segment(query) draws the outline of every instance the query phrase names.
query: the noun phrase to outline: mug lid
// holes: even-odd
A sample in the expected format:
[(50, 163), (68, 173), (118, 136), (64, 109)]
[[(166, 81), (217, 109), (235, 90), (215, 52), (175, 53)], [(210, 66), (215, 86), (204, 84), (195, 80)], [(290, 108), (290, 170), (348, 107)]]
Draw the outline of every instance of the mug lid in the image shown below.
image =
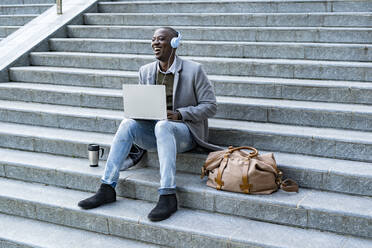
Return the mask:
[(100, 148), (99, 145), (95, 144), (89, 144), (88, 146), (88, 150), (91, 151), (99, 151)]

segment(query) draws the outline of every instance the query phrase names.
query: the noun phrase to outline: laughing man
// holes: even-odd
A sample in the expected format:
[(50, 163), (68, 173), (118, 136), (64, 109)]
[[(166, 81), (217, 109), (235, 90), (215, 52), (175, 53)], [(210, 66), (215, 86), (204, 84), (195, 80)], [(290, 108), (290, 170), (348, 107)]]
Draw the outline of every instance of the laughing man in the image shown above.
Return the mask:
[(102, 184), (95, 195), (79, 202), (79, 206), (85, 209), (93, 208), (116, 201), (116, 195), (115, 188), (117, 184), (120, 170), (126, 169), (124, 165), (133, 143), (144, 150), (150, 150), (157, 149), (160, 166), (160, 177), (159, 200), (154, 209), (147, 216), (152, 221), (158, 221), (166, 219), (173, 213), (177, 211), (176, 184), (176, 154), (188, 151), (198, 145), (211, 150), (216, 150), (221, 148), (208, 143), (208, 118), (214, 116), (217, 109), (216, 100), (212, 86), (201, 65), (195, 62), (182, 59), (175, 54), (181, 35), (171, 27), (163, 27), (156, 30), (152, 38), (152, 48), (157, 61), (142, 66), (139, 71), (139, 84), (164, 84), (166, 88), (167, 108), (167, 120), (160, 121), (124, 119), (121, 123), (115, 135), (107, 161), (104, 174), (101, 180)]

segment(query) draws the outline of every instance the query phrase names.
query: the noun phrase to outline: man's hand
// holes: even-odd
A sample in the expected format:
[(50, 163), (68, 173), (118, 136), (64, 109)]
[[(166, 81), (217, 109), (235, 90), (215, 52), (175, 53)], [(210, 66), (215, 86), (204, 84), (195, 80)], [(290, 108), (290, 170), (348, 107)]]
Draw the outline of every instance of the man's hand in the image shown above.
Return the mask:
[(167, 110), (167, 119), (170, 120), (181, 120), (182, 118), (181, 114), (177, 111), (174, 112), (170, 110)]

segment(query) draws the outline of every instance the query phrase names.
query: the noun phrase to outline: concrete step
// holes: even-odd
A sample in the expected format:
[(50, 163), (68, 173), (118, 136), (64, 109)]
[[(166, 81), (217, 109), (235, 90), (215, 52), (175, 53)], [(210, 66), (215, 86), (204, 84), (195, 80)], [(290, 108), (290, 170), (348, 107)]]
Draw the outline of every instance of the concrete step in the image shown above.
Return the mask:
[(40, 14), (47, 10), (48, 9), (54, 5), (48, 4), (22, 4), (24, 5), (19, 4), (17, 5), (0, 5), (0, 15), (10, 15), (29, 14)]
[[(217, 96), (218, 110), (215, 118), (286, 124), (290, 125), (305, 126), (324, 127), (345, 129), (367, 131), (372, 131), (372, 106), (351, 104), (329, 103), (285, 100), (231, 97), (221, 96)], [(96, 108), (118, 110), (123, 110), (122, 94), (121, 90), (94, 88), (88, 88), (72, 86), (60, 86), (44, 84), (18, 83), (2, 83), (0, 86), (0, 108), (7, 117), (1, 118), (2, 121), (17, 122), (18, 120), (27, 121), (21, 123), (30, 124), (34, 123), (35, 114), (40, 114), (39, 109), (47, 109), (52, 112), (56, 107), (63, 111), (65, 107), (59, 106), (55, 106), (54, 104), (81, 107)], [(112, 117), (119, 122), (123, 115), (121, 111), (117, 112), (112, 112), (109, 111), (101, 113), (105, 116), (109, 116), (109, 123)], [(54, 105), (26, 104), (22, 101), (37, 103), (45, 103)], [(70, 108), (73, 113), (79, 113), (79, 109)], [(25, 110), (31, 111), (33, 114), (29, 113), (27, 118), (25, 118)], [(102, 129), (108, 132), (112, 132), (112, 129)], [(102, 131), (94, 129), (88, 131)], [(97, 121), (94, 115), (93, 122)], [(18, 110), (18, 114), (12, 112)], [(37, 119), (43, 120), (41, 116)], [(49, 120), (48, 124), (53, 121)]]
[(0, 26), (0, 37), (4, 38), (6, 37), (20, 28), (22, 26)]
[(21, 26), (27, 23), (36, 17), (38, 16), (36, 15), (0, 15), (0, 25), (9, 26)]
[[(203, 210), (275, 223), (335, 232), (367, 237), (372, 236), (372, 231), (367, 225), (372, 217), (368, 207), (372, 201), (371, 197), (363, 197), (301, 188), (299, 194), (290, 194), (280, 191), (272, 195), (263, 196), (247, 195), (218, 191), (205, 186), (205, 180), (201, 180), (198, 175), (179, 172), (176, 177), (180, 206), (198, 210)], [(99, 179), (103, 172), (104, 167), (94, 168), (89, 168), (86, 160), (79, 160), (72, 163), (64, 164), (52, 162), (50, 156), (43, 163), (48, 165), (31, 164), (27, 163), (23, 164), (18, 163), (14, 165), (16, 159), (9, 157), (17, 151), (12, 151), (6, 156), (10, 159), (4, 165), (5, 177), (34, 182), (38, 182), (61, 187), (95, 192), (99, 184)], [(117, 189), (118, 195), (124, 197), (155, 202), (157, 201), (157, 189), (159, 185), (158, 168), (141, 168), (137, 166), (121, 174)], [(315, 222), (319, 215), (328, 220), (324, 222)], [(345, 205), (337, 206), (336, 201), (349, 202)], [(351, 231), (350, 226), (355, 227), (355, 222), (359, 225), (359, 229)], [(340, 215), (344, 217), (338, 221)], [(337, 224), (342, 220), (342, 225)]]
[[(290, 178), (297, 181), (300, 187), (358, 195), (372, 196), (372, 192), (370, 184), (371, 180), (371, 163), (326, 158), (304, 155), (279, 152), (274, 153), (279, 168), (284, 174), (286, 178)], [(207, 154), (194, 151), (192, 152), (182, 153), (177, 156), (177, 170), (183, 172), (200, 175), (201, 167), (205, 162)], [(157, 153), (148, 151), (143, 163), (149, 167), (158, 168), (159, 165)], [(259, 150), (260, 154), (265, 154), (271, 151)]]
[[(212, 26), (261, 27), (339, 27), (372, 27), (372, 14), (365, 12), (349, 12), (329, 13), (325, 12), (317, 13), (229, 13), (224, 12), (220, 13), (196, 13), (192, 11), (189, 13), (180, 13), (172, 5), (172, 11), (176, 10), (177, 13), (171, 13), (164, 11), (152, 13), (131, 13), (129, 10), (124, 13), (88, 13), (84, 15), (84, 23), (90, 25), (147, 25), (150, 23), (156, 23), (157, 25), (172, 26), (176, 25), (203, 26)], [(216, 4), (216, 12), (221, 9)]]
[(111, 235), (107, 235), (63, 226), (35, 220), (11, 215), (0, 214), (0, 247), (13, 248), (31, 248), (35, 247), (52, 248), (69, 248), (73, 247), (86, 248), (113, 247), (111, 248), (128, 247), (141, 248), (160, 247), (146, 243), (115, 237)]
[[(324, 27), (215, 27), (193, 26), (174, 26), (175, 29), (182, 33), (184, 40), (223, 41), (244, 41), (267, 42), (305, 42), (354, 43), (371, 43), (371, 28), (348, 28), (340, 27), (336, 28)], [(69, 37), (74, 38), (102, 38), (125, 39), (150, 39), (153, 33), (159, 26), (119, 26), (97, 25), (68, 25), (67, 28)]]
[[(191, 41), (184, 41), (177, 50), (177, 55), (188, 56), (208, 56), (238, 58), (265, 58), (298, 59), (327, 60), (360, 61), (372, 62), (372, 45), (362, 44), (309, 43), (271, 42), (247, 42)], [(75, 38), (55, 38), (49, 40), (50, 51), (78, 52), (119, 53), (144, 54), (153, 54), (152, 48), (149, 45), (149, 40), (113, 39)]]
[[(372, 150), (372, 135), (370, 132), (325, 128), (304, 127), (279, 124), (253, 122), (232, 120), (216, 119), (209, 119), (210, 133), (210, 142), (215, 144), (227, 146), (232, 145), (236, 146), (247, 145), (253, 146), (259, 149), (264, 149), (279, 152), (286, 152), (300, 154), (359, 161), (372, 162), (371, 152)], [(80, 157), (87, 157), (86, 150), (88, 144), (95, 143), (99, 144), (106, 148), (110, 146), (113, 135), (100, 133), (61, 129), (10, 123), (0, 123), (1, 131), (0, 147), (11, 148), (30, 151), (43, 152), (61, 155)], [(70, 123), (65, 127), (71, 127)]]
[(56, 1), (54, 0), (0, 0), (0, 5), (15, 5), (15, 4), (19, 5), (24, 4), (55, 4)]
[[(183, 56), (183, 58), (192, 60), (202, 64), (208, 74), (240, 76), (255, 76), (270, 77), (293, 78), (334, 80), (367, 81), (372, 81), (372, 63), (364, 62), (357, 62), (305, 60), (265, 59), (220, 58), (216, 57), (201, 57)], [(120, 70), (138, 70), (140, 66), (154, 61), (154, 55), (122, 54), (90, 53), (56, 52), (34, 52), (30, 54), (30, 61), (31, 65), (44, 66), (75, 67), (82, 68), (107, 69)]]
[[(335, 247), (340, 247), (344, 244), (350, 248), (350, 244), (357, 247), (367, 247), (371, 245), (371, 240), (358, 238), (351, 236), (343, 236), (327, 232), (322, 232), (262, 222), (247, 219), (242, 217), (230, 216), (196, 210), (181, 209), (166, 221), (155, 223), (148, 221), (146, 216), (154, 204), (139, 200), (124, 199), (119, 197), (117, 202), (91, 211), (85, 211), (78, 208), (76, 203), (80, 200), (89, 197), (91, 193), (17, 181), (1, 179), (0, 196), (1, 202), (0, 211), (5, 213), (77, 228), (151, 243), (173, 247), (248, 247), (253, 245), (257, 247), (279, 247), (275, 244), (280, 243), (281, 247)], [(295, 235), (296, 239), (289, 239)]]
[[(372, 178), (372, 168), (370, 163), (332, 159), (278, 152), (275, 152), (275, 156), (279, 169), (282, 170), (285, 176), (297, 181), (301, 188), (307, 188), (365, 196), (372, 196), (371, 184)], [(44, 183), (61, 187), (67, 187), (89, 191), (94, 191), (99, 179), (102, 175), (102, 171), (105, 165), (105, 161), (100, 161), (100, 168), (89, 168), (87, 159), (75, 158), (35, 152), (31, 152), (0, 148), (0, 164), (4, 167), (3, 170), (6, 177), (26, 181)], [(178, 154), (177, 159), (177, 171), (194, 174), (195, 178), (199, 178), (201, 167), (205, 161), (208, 154), (192, 151), (186, 153)], [(135, 168), (149, 167), (157, 169), (159, 165), (157, 153), (148, 151), (141, 161)], [(268, 152), (259, 150), (262, 155)], [(125, 195), (125, 191), (118, 191)]]
[[(226, 96), (247, 97), (281, 99), (332, 102), (366, 104), (372, 104), (372, 84), (365, 82), (339, 81), (309, 80), (286, 79), (258, 77), (239, 77), (227, 76), (209, 75), (217, 95)], [(121, 89), (123, 83), (134, 84), (138, 83), (138, 76), (136, 71), (120, 71), (57, 67), (30, 66), (26, 67), (14, 67), (9, 69), (11, 81), (40, 83), (75, 86)]]
[(91, 88), (81, 87), (61, 86), (42, 84), (14, 83), (0, 83), (0, 99), (6, 100), (23, 101), (54, 104), (63, 105), (96, 108), (110, 109), (123, 110), (122, 94), (123, 95), (121, 90), (113, 89)]
[(115, 133), (120, 123), (124, 117), (123, 111), (118, 111), (95, 108), (87, 108), (66, 106), (47, 104), (34, 103), (28, 102), (8, 101), (0, 100), (1, 105), (0, 108), (0, 121), (49, 127), (96, 132), (107, 133)]
[(109, 70), (90, 69), (57, 67), (41, 66), (28, 66), (24, 67), (13, 67), (9, 69), (10, 76), (12, 81), (40, 83), (63, 85), (91, 87), (118, 89), (122, 89), (122, 84), (127, 83), (133, 84), (138, 83), (138, 75), (137, 71)]
[(140, 2), (136, 1), (104, 2), (99, 3), (99, 12), (117, 13), (120, 12), (133, 12), (140, 13), (144, 12), (165, 13), (172, 13), (176, 12), (181, 13), (185, 12), (190, 13), (220, 12), (223, 13), (240, 12), (238, 13), (253, 12), (319, 12), (354, 12), (363, 11), (367, 12), (372, 11), (372, 5), (370, 1), (270, 1), (244, 1), (228, 1), (223, 1), (143, 1)]
[(28, 151), (40, 152), (75, 157), (87, 157), (87, 145), (92, 143), (101, 145), (106, 151), (102, 159), (106, 159), (113, 136), (112, 134), (107, 134), (95, 132), (91, 132), (79, 131), (55, 128), (48, 128), (44, 127), (5, 123), (1, 122), (0, 125), (2, 127), (0, 133), (1, 138), (0, 141), (0, 147), (10, 148)]
[(226, 97), (218, 97), (218, 110), (215, 118), (253, 121), (269, 123), (276, 123), (300, 126), (324, 127), (366, 131), (372, 131), (372, 106), (348, 104), (315, 102), (284, 100), (248, 98)]
[(232, 145), (237, 146), (242, 145), (242, 141), (259, 149), (264, 149), (276, 151), (319, 156), (324, 157), (371, 162), (372, 158), (371, 154), (372, 150), (372, 137), (370, 132), (366, 132), (324, 128), (305, 127), (284, 125), (282, 124), (262, 123), (232, 120), (214, 119), (209, 119), (210, 131), (210, 135), (209, 139), (211, 143), (222, 145)]

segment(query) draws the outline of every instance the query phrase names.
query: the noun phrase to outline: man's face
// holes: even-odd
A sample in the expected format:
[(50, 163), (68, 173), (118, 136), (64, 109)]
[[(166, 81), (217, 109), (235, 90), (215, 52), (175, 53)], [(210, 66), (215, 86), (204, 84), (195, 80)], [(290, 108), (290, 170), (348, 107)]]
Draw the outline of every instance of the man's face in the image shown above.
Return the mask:
[(151, 44), (156, 58), (157, 59), (163, 62), (167, 62), (172, 52), (172, 48), (170, 44), (171, 38), (172, 38), (170, 34), (167, 30), (163, 29), (157, 29), (154, 33)]

